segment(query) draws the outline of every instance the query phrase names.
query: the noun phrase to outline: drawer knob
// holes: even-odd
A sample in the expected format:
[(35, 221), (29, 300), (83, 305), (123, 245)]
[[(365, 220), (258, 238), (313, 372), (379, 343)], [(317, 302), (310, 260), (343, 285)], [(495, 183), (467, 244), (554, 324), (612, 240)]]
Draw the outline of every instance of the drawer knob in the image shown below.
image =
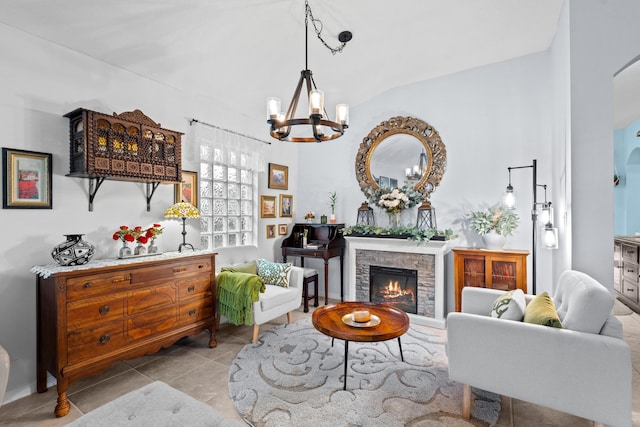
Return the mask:
[(198, 265), (199, 270), (200, 269), (205, 268), (205, 265)]
[(117, 278), (113, 279), (112, 282), (113, 283), (125, 282), (130, 280), (130, 276), (126, 276), (128, 277)]
[(84, 288), (88, 288), (92, 287), (92, 282), (88, 282), (84, 284)]
[(189, 309), (189, 314), (190, 316), (194, 316), (196, 314), (196, 310), (195, 309), (191, 309), (190, 311)]
[(105, 344), (109, 342), (111, 337), (110, 336), (109, 334), (104, 334), (104, 335), (100, 337), (100, 342), (101, 344)]
[(104, 315), (110, 311), (110, 309), (109, 305), (104, 305), (99, 308), (99, 313), (102, 315)]
[(195, 286), (194, 285), (190, 285), (190, 287), (189, 285), (187, 289), (188, 291), (189, 292), (193, 292), (195, 290)]
[(174, 268), (173, 271), (174, 273), (178, 273), (181, 272), (186, 271), (186, 268), (184, 267), (180, 267), (182, 268)]

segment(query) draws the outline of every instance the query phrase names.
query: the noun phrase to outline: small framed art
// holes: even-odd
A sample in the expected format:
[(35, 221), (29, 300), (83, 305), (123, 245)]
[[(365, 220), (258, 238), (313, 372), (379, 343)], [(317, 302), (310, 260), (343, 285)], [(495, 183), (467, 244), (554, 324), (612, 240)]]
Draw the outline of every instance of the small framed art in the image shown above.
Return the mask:
[(276, 196), (270, 196), (262, 195), (260, 198), (260, 214), (261, 218), (276, 218)]
[(289, 195), (281, 194), (280, 197), (280, 217), (292, 217), (293, 196)]
[(275, 189), (288, 190), (288, 167), (286, 166), (278, 165), (273, 163), (269, 163), (268, 172), (269, 174), (268, 187)]
[(198, 172), (182, 170), (182, 183), (175, 184), (174, 195), (174, 204), (182, 201), (187, 202), (197, 207), (198, 205)]
[(266, 225), (266, 238), (275, 238), (276, 232), (275, 224), (269, 224), (271, 225)]
[(278, 234), (281, 235), (287, 235), (288, 233), (288, 224), (279, 224), (278, 227)]
[(52, 154), (6, 148), (2, 148), (3, 170), (3, 208), (8, 209), (12, 208), (33, 209), (52, 209)]

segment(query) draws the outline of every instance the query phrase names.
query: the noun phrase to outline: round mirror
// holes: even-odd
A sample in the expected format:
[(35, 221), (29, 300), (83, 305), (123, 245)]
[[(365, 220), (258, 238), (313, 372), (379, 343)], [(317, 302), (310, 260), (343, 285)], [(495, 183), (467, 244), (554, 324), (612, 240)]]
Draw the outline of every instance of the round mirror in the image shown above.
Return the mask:
[(363, 139), (356, 157), (356, 174), (360, 187), (368, 198), (369, 193), (380, 188), (398, 188), (409, 185), (422, 194), (426, 200), (440, 183), (446, 166), (446, 149), (437, 131), (427, 123), (419, 119), (408, 117), (394, 117), (380, 123)]

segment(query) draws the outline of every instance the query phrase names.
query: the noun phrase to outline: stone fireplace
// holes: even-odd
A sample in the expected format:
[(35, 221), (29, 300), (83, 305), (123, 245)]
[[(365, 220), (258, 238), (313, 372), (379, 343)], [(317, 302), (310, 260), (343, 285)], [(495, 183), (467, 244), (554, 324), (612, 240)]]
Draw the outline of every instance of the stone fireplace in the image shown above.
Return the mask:
[[(387, 296), (414, 292), (414, 300), (410, 308), (407, 302), (410, 298), (406, 296), (402, 298), (404, 304), (400, 308), (407, 312), (413, 322), (440, 328), (445, 327), (445, 316), (444, 255), (450, 251), (448, 242), (436, 241), (418, 242), (402, 239), (358, 237), (346, 236), (348, 251), (348, 280), (345, 301), (374, 301), (381, 296), (372, 282), (371, 271), (373, 266), (374, 274), (381, 274), (381, 278), (389, 286), (389, 271), (411, 271), (415, 276), (415, 288), (399, 290), (392, 284)], [(393, 279), (402, 282), (405, 278)], [(377, 268), (382, 268), (382, 272), (376, 272)], [(388, 292), (383, 289), (382, 295)], [(372, 292), (372, 283), (375, 291)]]

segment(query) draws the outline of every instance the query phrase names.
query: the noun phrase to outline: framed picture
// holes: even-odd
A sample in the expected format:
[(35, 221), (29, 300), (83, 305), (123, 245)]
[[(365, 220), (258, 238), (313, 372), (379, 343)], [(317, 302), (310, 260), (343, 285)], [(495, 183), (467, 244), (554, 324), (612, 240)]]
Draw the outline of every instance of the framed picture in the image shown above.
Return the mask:
[(52, 154), (6, 148), (2, 148), (3, 168), (3, 208), (8, 209), (12, 208), (33, 209), (52, 209)]
[(276, 218), (276, 196), (270, 196), (262, 195), (260, 198), (260, 214), (261, 218)]
[(281, 194), (280, 197), (280, 217), (292, 217), (293, 196), (291, 195)]
[(182, 201), (190, 203), (198, 208), (198, 172), (182, 170), (182, 182), (175, 185), (174, 194), (174, 204)]
[(275, 224), (269, 224), (271, 225), (266, 225), (266, 238), (275, 238), (276, 233)]
[(393, 189), (398, 188), (398, 180), (394, 178), (390, 178), (390, 189)]
[(288, 233), (288, 224), (279, 224), (278, 227), (278, 234), (281, 235), (287, 235)]
[(288, 167), (271, 163), (269, 163), (268, 172), (269, 173), (268, 188), (287, 190), (288, 188)]

